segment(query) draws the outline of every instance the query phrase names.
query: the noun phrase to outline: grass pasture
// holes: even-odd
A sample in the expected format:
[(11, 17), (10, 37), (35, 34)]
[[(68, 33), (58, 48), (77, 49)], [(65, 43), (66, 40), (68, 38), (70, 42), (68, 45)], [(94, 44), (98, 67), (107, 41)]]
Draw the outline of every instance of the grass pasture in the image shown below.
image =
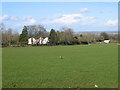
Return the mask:
[[(2, 49), (3, 53), (2, 59), (3, 58), (2, 64), (3, 62), (3, 88), (21, 88), (19, 87), (26, 88), (94, 88), (95, 83), (100, 88), (114, 88), (118, 87), (118, 55), (117, 44), (93, 44), (91, 45), (85, 45), (65, 46), (53, 46), (33, 47), (10, 47), (4, 48)], [(60, 59), (60, 55), (61, 56), (65, 57), (62, 59)]]

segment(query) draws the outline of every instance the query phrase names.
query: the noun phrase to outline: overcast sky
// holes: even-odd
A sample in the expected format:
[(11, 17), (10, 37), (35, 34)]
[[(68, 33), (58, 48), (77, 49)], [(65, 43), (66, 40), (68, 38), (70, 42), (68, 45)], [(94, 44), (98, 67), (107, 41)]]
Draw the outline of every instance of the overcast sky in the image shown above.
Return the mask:
[(117, 31), (118, 15), (118, 3), (116, 2), (15, 2), (3, 2), (2, 5), (2, 16), (0, 16), (0, 21), (3, 21), (5, 25), (6, 28), (12, 28), (21, 32), (24, 25), (43, 25), (49, 32), (51, 28), (57, 29), (55, 30), (60, 30), (60, 28), (66, 26), (72, 28), (75, 32), (86, 31)]

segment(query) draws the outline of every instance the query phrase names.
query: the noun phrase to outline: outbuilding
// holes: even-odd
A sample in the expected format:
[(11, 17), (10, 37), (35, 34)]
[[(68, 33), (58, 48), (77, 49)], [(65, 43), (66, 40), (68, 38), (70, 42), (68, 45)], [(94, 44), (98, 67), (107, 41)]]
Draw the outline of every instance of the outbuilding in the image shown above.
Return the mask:
[(104, 40), (104, 43), (108, 44), (109, 42), (110, 44), (110, 40)]

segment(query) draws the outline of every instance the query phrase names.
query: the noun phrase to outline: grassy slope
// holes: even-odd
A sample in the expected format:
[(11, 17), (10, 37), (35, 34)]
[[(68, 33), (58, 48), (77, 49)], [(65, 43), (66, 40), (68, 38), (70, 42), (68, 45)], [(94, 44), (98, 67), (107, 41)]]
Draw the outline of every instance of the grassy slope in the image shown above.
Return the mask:
[[(34, 88), (38, 87), (39, 88), (43, 87), (50, 88), (52, 87), (57, 88), (61, 88), (66, 87), (66, 88), (70, 87), (74, 88), (79, 87), (88, 88), (86, 87), (92, 88), (96, 84), (101, 88), (105, 87), (106, 88), (110, 87), (111, 88), (117, 87), (117, 77), (118, 79), (117, 72), (117, 68), (118, 64), (117, 59), (118, 61), (117, 45), (115, 44), (97, 44), (93, 45), (89, 45), (71, 46), (67, 46), (37, 47), (25, 47), (7, 48), (3, 48), (3, 87), (29, 87)], [(64, 56), (64, 59), (60, 59), (59, 56)]]

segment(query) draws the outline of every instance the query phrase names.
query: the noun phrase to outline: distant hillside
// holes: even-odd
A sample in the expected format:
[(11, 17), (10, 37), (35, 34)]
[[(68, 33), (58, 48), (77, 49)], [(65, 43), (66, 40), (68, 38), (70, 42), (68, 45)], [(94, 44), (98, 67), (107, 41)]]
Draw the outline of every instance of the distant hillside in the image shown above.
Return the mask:
[(102, 32), (104, 32), (112, 34), (117, 34), (119, 32), (117, 31), (83, 31), (79, 32), (75, 32), (78, 34), (83, 33), (91, 33), (98, 34)]

